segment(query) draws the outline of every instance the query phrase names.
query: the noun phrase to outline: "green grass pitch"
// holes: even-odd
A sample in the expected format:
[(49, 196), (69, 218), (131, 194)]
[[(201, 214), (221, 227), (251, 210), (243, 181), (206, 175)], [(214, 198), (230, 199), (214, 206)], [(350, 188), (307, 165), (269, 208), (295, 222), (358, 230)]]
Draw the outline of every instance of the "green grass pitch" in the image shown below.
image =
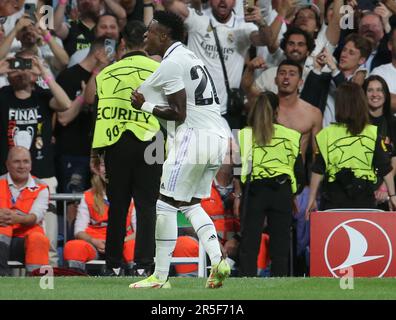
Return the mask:
[(234, 300), (323, 300), (357, 300), (396, 299), (396, 278), (354, 278), (353, 283), (353, 289), (340, 289), (340, 279), (325, 278), (228, 278), (221, 289), (205, 289), (205, 279), (199, 278), (170, 278), (172, 289), (129, 289), (127, 285), (141, 279), (128, 277), (113, 278), (93, 277), (53, 277), (53, 289), (42, 289), (39, 284), (51, 284), (38, 277), (15, 277), (13, 278), (0, 278), (0, 300), (21, 300), (25, 299), (54, 300), (126, 300)]

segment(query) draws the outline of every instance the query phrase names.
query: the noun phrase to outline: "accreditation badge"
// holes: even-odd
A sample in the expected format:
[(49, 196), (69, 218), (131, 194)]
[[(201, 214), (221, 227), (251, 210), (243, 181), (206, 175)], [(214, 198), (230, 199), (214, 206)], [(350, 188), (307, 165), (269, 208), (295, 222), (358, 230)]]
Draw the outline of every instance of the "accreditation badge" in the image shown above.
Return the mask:
[(234, 43), (235, 40), (234, 35), (231, 31), (229, 34), (228, 32), (227, 39), (229, 43)]
[(35, 144), (36, 149), (39, 150), (43, 148), (43, 140), (41, 136), (37, 136), (39, 137), (36, 137)]

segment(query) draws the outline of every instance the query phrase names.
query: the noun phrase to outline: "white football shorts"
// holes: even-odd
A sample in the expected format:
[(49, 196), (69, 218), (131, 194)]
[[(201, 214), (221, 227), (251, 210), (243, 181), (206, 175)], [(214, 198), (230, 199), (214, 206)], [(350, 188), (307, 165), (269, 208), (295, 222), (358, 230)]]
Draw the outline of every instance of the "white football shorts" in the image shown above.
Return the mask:
[(215, 133), (204, 129), (188, 128), (182, 125), (177, 128), (175, 137), (173, 141), (168, 141), (168, 153), (167, 158), (163, 165), (163, 172), (161, 182), (160, 193), (179, 201), (191, 202), (192, 197), (202, 199), (210, 196), (212, 182), (226, 155), (228, 144), (227, 138), (220, 136)]

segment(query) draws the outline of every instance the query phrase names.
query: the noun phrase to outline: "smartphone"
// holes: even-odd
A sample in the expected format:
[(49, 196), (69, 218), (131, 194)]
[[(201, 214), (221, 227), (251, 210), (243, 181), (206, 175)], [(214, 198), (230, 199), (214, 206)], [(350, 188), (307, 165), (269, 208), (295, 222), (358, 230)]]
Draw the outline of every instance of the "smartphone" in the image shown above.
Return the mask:
[(247, 0), (246, 2), (247, 6), (251, 8), (255, 6), (255, 0)]
[(29, 15), (30, 19), (36, 23), (37, 21), (35, 14), (36, 10), (36, 5), (33, 3), (25, 3), (24, 6), (24, 12)]
[(305, 7), (313, 4), (313, 1), (311, 0), (299, 0), (298, 5), (298, 7)]
[(105, 39), (104, 45), (106, 54), (107, 54), (107, 57), (111, 59), (114, 57), (116, 48), (116, 41), (113, 39)]
[(32, 59), (16, 58), (12, 59), (10, 59), (9, 62), (10, 69), (21, 70), (32, 69)]

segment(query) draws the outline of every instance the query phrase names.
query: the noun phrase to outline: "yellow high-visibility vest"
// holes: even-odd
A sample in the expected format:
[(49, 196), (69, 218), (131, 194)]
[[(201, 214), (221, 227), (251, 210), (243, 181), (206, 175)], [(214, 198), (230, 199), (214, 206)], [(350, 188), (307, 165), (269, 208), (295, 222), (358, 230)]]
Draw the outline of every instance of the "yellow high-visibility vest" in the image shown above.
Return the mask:
[(333, 124), (323, 129), (317, 134), (316, 139), (319, 150), (326, 164), (326, 173), (329, 182), (335, 181), (335, 176), (342, 168), (349, 168), (353, 172), (355, 177), (375, 182), (378, 180), (374, 170), (373, 163), (373, 159), (377, 137), (377, 127), (373, 125), (367, 125), (361, 133), (357, 135), (352, 135), (347, 131), (347, 127), (343, 124)]
[(160, 63), (140, 54), (128, 56), (117, 62), (108, 66), (99, 73), (96, 78), (98, 100), (97, 115), (92, 147), (95, 148), (105, 147), (116, 143), (124, 132), (128, 130), (132, 131), (137, 138), (142, 141), (148, 141), (152, 139), (160, 129), (159, 123), (155, 116), (132, 107), (130, 98), (132, 91), (138, 88), (158, 67)]
[(297, 192), (297, 183), (294, 172), (294, 165), (300, 151), (300, 142), (301, 134), (293, 129), (290, 129), (278, 124), (274, 124), (274, 134), (270, 142), (265, 146), (258, 146), (254, 139), (251, 127), (246, 127), (239, 132), (239, 141), (240, 145), (242, 166), (241, 180), (244, 184), (250, 169), (248, 164), (252, 162), (251, 175), (251, 181), (259, 179), (272, 178), (284, 174), (288, 175), (291, 180), (291, 184), (293, 193)]

